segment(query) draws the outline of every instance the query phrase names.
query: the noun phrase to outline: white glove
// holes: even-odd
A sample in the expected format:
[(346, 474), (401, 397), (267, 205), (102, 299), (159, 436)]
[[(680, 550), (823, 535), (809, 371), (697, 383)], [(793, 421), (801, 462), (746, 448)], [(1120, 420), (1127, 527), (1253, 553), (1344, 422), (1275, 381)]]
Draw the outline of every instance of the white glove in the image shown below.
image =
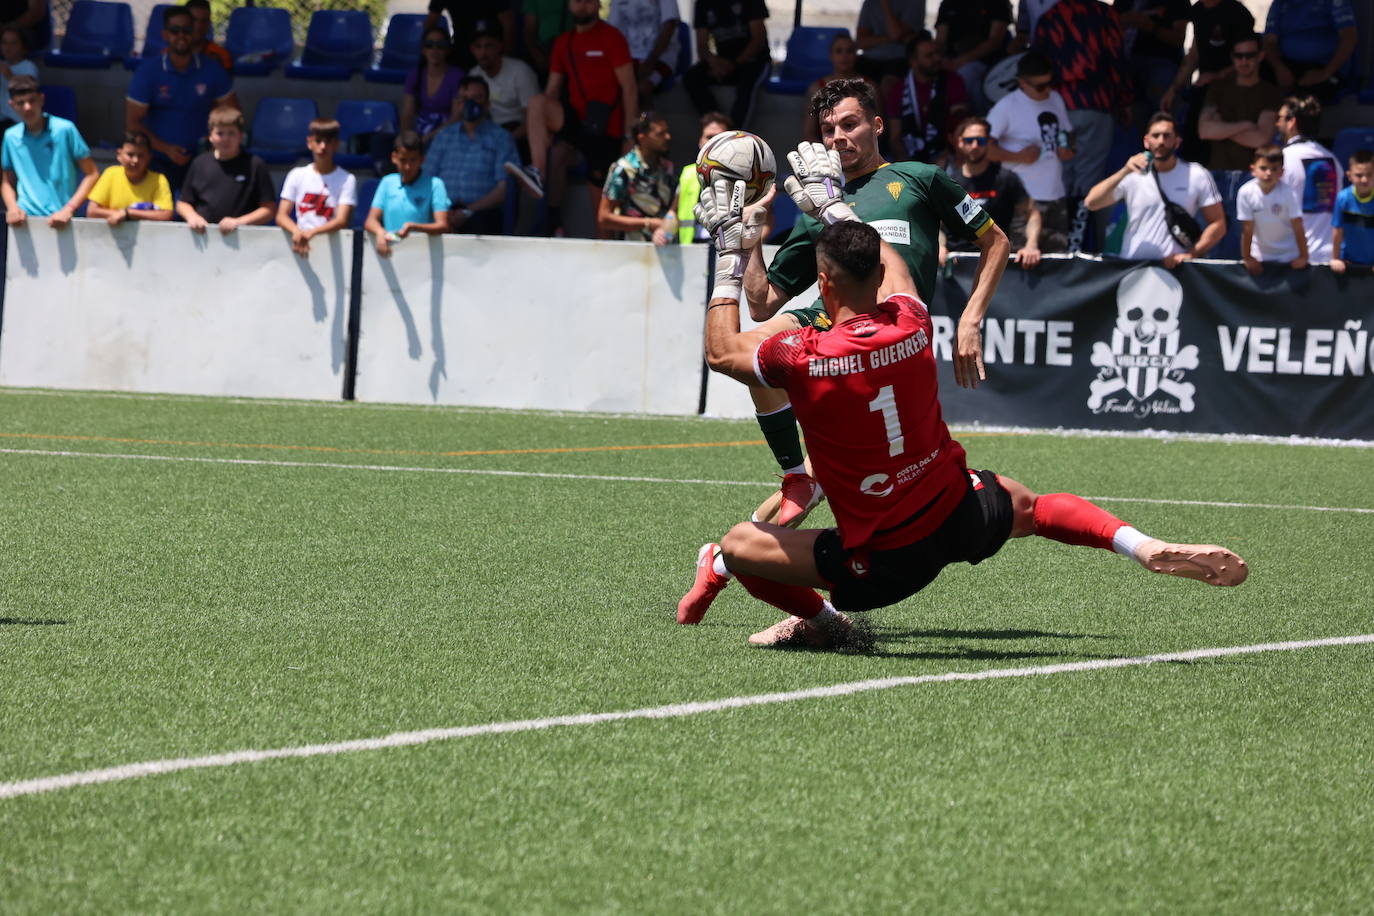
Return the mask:
[(843, 200), (843, 172), (838, 152), (826, 149), (823, 144), (803, 141), (794, 152), (790, 152), (787, 157), (794, 173), (784, 181), (784, 188), (803, 213), (813, 216), (828, 225), (843, 221), (857, 221), (858, 217)]
[[(716, 271), (712, 298), (740, 300), (743, 274), (748, 257), (743, 203), (746, 187), (744, 181), (717, 180), (702, 188), (699, 201), (694, 210), (697, 221), (709, 232), (716, 250)], [(757, 243), (763, 227), (760, 220), (757, 228), (753, 228), (753, 237), (748, 248)], [(765, 215), (763, 208), (751, 208)]]

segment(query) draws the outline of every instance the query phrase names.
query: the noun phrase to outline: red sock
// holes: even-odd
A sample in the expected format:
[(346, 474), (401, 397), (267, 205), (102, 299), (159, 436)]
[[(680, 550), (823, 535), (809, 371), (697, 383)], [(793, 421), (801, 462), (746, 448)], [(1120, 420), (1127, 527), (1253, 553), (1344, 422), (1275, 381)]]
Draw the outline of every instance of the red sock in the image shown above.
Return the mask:
[(1125, 523), (1108, 512), (1077, 495), (1065, 493), (1039, 495), (1034, 508), (1035, 534), (1072, 545), (1113, 549), (1113, 536)]
[(823, 608), (823, 597), (814, 590), (803, 586), (780, 583), (757, 576), (736, 574), (738, 580), (752, 596), (794, 616), (809, 620), (819, 614)]

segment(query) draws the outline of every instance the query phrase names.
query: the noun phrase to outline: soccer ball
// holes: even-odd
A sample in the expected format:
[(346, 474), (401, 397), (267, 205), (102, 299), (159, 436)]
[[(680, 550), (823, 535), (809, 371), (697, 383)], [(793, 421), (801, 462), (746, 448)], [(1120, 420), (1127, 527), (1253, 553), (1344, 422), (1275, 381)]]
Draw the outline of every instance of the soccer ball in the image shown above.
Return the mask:
[(773, 152), (763, 140), (754, 134), (740, 130), (723, 131), (714, 137), (699, 151), (696, 161), (697, 173), (703, 187), (710, 185), (717, 177), (746, 182), (745, 205), (755, 203), (765, 195), (774, 183), (776, 168)]

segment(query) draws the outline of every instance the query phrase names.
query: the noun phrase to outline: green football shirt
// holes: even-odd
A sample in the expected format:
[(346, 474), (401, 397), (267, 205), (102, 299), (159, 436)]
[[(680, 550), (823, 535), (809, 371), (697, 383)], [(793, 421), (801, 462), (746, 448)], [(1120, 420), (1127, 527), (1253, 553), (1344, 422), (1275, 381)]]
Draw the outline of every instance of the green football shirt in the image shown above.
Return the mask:
[[(974, 241), (994, 223), (981, 206), (970, 198), (962, 187), (937, 167), (916, 161), (887, 164), (846, 184), (843, 196), (858, 217), (873, 228), (904, 257), (922, 301), (931, 302), (938, 259), (938, 234), (942, 222), (948, 236)], [(775, 256), (768, 271), (768, 281), (790, 296), (796, 296), (817, 281), (815, 243), (824, 225), (811, 216), (801, 215)]]

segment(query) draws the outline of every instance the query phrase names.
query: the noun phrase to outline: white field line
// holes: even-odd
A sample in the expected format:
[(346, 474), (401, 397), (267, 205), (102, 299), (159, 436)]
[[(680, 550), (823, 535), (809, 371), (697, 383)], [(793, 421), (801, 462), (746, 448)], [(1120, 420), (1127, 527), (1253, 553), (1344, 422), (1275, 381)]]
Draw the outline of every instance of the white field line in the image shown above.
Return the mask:
[[(601, 475), (467, 468), (382, 465), (329, 462), (296, 462), (279, 460), (157, 455), (129, 453), (107, 453), (55, 450), (0, 448), (0, 454), (46, 457), (157, 461), (167, 462), (385, 472), (449, 474), (590, 481), (777, 488), (776, 481), (747, 481), (612, 475)], [(1161, 498), (1098, 496), (1084, 498), (1102, 502), (1125, 502), (1169, 505), (1365, 514), (1374, 514), (1374, 508), (1190, 500)]]
[(641, 719), (671, 719), (750, 707), (836, 697), (931, 683), (996, 680), (1140, 666), (1164, 662), (1187, 662), (1238, 655), (1301, 650), (1311, 648), (1374, 644), (1374, 633), (1340, 637), (1190, 650), (1132, 657), (1017, 668), (1007, 668), (866, 680), (785, 692), (731, 697), (715, 700), (600, 713), (588, 713), (397, 733), (386, 736), (333, 743), (259, 750), (243, 750), (205, 756), (158, 760), (0, 784), (0, 800), (73, 788), (195, 769), (219, 768), (274, 759), (315, 757), (407, 746), (494, 734), (504, 734)]

